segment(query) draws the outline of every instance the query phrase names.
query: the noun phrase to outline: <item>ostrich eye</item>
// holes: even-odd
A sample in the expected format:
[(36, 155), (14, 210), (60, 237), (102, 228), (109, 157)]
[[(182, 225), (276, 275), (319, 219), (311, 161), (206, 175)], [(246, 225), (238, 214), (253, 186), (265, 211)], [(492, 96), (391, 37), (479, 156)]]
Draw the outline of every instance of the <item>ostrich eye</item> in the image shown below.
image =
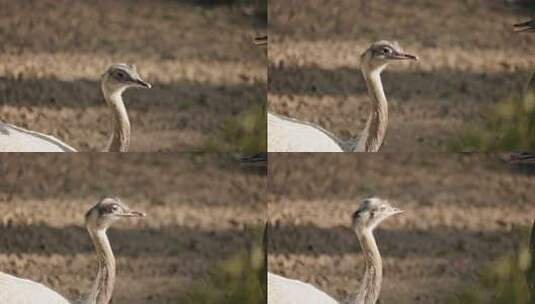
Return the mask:
[(382, 52), (386, 54), (389, 54), (393, 51), (389, 48), (386, 48), (386, 47), (382, 49)]
[(126, 75), (122, 72), (119, 72), (116, 74), (118, 78), (122, 79), (125, 78)]
[(119, 206), (114, 204), (114, 205), (109, 206), (108, 210), (107, 208), (108, 213), (113, 213), (119, 211), (120, 207), (119, 209)]
[(370, 213), (370, 217), (372, 217), (372, 219), (375, 215), (375, 211), (371, 211)]

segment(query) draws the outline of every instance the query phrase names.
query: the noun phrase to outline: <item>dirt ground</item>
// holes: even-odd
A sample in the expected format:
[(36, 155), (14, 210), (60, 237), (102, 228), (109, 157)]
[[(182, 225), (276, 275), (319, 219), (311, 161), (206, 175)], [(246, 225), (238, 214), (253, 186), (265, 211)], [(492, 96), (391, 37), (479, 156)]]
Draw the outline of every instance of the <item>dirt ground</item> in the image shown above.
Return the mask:
[(269, 8), (269, 109), (274, 112), (315, 123), (345, 138), (358, 135), (368, 116), (368, 97), (358, 65), (360, 56), (373, 41), (384, 40), (398, 41), (405, 51), (420, 56), (420, 62), (391, 65), (383, 74), (383, 83), (389, 103), (389, 129), (382, 151), (443, 151), (449, 148), (452, 140), (458, 138), (460, 132), (470, 126), (481, 124), (481, 110), (511, 95), (521, 93), (535, 65), (533, 50), (535, 35), (513, 34), (511, 25), (528, 18), (531, 12), (505, 4), (511, 1), (452, 0), (448, 1), (403, 0), (397, 1), (333, 0), (271, 0)]
[(266, 177), (261, 172), (243, 169), (235, 160), (225, 155), (154, 154), (104, 155), (76, 155), (59, 157), (51, 155), (0, 155), (0, 271), (31, 279), (49, 286), (71, 300), (87, 293), (96, 272), (93, 249), (83, 224), (85, 212), (104, 195), (118, 196), (131, 207), (145, 211), (148, 217), (116, 223), (108, 233), (117, 261), (117, 282), (112, 303), (144, 304), (149, 303), (188, 303), (184, 299), (189, 288), (205, 284), (214, 266), (250, 245), (253, 238), (250, 229), (264, 223), (266, 208)]
[(268, 266), (270, 271), (311, 283), (340, 300), (357, 290), (364, 268), (360, 247), (350, 227), (350, 216), (364, 197), (375, 196), (392, 200), (396, 206), (407, 211), (403, 214), (390, 218), (380, 225), (375, 234), (383, 257), (385, 275), (381, 297), (384, 303), (447, 303), (455, 293), (475, 282), (482, 267), (514, 249), (515, 245), (523, 241), (521, 232), (530, 225), (535, 213), (535, 172), (533, 168), (509, 165), (494, 155), (414, 154), (397, 155), (380, 153), (363, 155), (306, 154), (270, 154), (268, 210), (270, 224)]
[[(20, 1), (0, 0), (0, 104), (1, 120), (19, 126), (53, 135), (80, 150), (100, 151), (105, 147), (109, 135), (111, 115), (100, 94), (99, 77), (112, 62), (126, 62), (136, 64), (141, 75), (154, 86), (151, 90), (131, 89), (124, 94), (132, 126), (132, 140), (131, 151), (183, 151), (202, 150), (209, 140), (217, 136), (224, 122), (253, 107), (265, 103), (266, 64), (264, 52), (253, 45), (252, 37), (265, 30), (257, 18), (237, 7), (195, 5), (195, 1), (143, 0), (104, 1), (32, 0)], [(237, 147), (223, 146), (219, 150), (231, 150)]]

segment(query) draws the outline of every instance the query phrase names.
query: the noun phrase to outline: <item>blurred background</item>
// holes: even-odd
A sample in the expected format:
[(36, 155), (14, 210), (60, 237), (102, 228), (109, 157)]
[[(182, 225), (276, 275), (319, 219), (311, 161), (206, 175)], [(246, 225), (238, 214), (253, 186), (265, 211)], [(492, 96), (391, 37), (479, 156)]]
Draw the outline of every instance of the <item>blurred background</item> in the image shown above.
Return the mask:
[(146, 218), (119, 222), (111, 227), (108, 233), (117, 261), (117, 279), (112, 303), (264, 303), (265, 277), (265, 264), (262, 243), (266, 205), (266, 186), (265, 169), (248, 169), (227, 155), (180, 154), (176, 155), (159, 153), (156, 158), (154, 154), (102, 155), (34, 155), (0, 154), (0, 271), (39, 282), (57, 291), (72, 301), (88, 293), (96, 273), (94, 250), (84, 226), (84, 213), (103, 196), (116, 196), (131, 207), (148, 213)]
[(229, 151), (265, 151), (265, 126), (264, 122), (266, 73), (265, 51), (254, 46), (252, 39), (256, 34), (265, 33), (267, 20), (267, 0), (208, 1), (134, 0), (103, 1), (33, 0), (18, 1), (0, 0), (0, 108), (2, 121), (55, 136), (81, 151), (100, 151), (105, 147), (109, 135), (111, 115), (101, 96), (99, 82), (100, 76), (111, 63), (118, 62), (136, 63), (140, 75), (153, 85), (151, 90), (131, 89), (125, 93), (125, 100), (132, 126), (132, 137), (131, 151), (193, 151), (206, 150)]
[(364, 264), (360, 246), (350, 226), (351, 216), (364, 198), (371, 196), (392, 200), (396, 206), (407, 211), (388, 219), (377, 228), (375, 234), (383, 258), (384, 274), (381, 303), (504, 303), (527, 304), (527, 290), (524, 274), (530, 263), (524, 251), (519, 260), (520, 249), (528, 247), (528, 232), (535, 215), (535, 168), (524, 165), (512, 165), (502, 161), (498, 155), (470, 154), (358, 154), (276, 154), (270, 155), (269, 176), (268, 214), (270, 225), (268, 255), (269, 271), (314, 284), (340, 301), (358, 290), (364, 269)]
[(358, 135), (368, 116), (368, 98), (359, 67), (360, 56), (372, 42), (379, 40), (396, 40), (406, 52), (418, 55), (421, 59), (418, 63), (392, 64), (383, 74), (384, 89), (389, 100), (390, 120), (383, 151), (406, 151), (535, 150), (535, 118), (534, 101), (526, 105), (521, 101), (527, 83), (535, 68), (535, 34), (514, 34), (512, 24), (535, 17), (535, 2), (531, 0), (488, 1), (476, 0), (429, 1), (423, 0), (377, 1), (355, 0), (313, 0), (304, 2), (299, 0), (271, 0), (269, 8), (270, 23), (269, 68), (269, 110), (315, 123), (346, 138)]

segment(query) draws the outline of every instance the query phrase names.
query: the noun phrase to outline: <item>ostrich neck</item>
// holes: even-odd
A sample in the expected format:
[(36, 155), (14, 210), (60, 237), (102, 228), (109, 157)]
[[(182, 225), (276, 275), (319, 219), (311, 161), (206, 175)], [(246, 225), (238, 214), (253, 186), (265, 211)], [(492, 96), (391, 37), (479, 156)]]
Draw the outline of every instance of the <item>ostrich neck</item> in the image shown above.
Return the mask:
[(111, 109), (113, 117), (113, 132), (109, 141), (108, 146), (106, 150), (108, 152), (127, 152), (130, 142), (131, 127), (128, 116), (122, 97), (122, 91), (120, 90), (111, 94), (107, 94), (106, 90), (103, 90), (103, 92), (107, 102)]
[(358, 142), (355, 148), (355, 152), (377, 152), (382, 145), (386, 132), (388, 121), (388, 103), (383, 88), (381, 78), (381, 70), (377, 69), (370, 71), (363, 69), (363, 76), (366, 83), (371, 103), (370, 104), (370, 113), (365, 128), (360, 134)]
[(86, 303), (87, 304), (108, 304), (112, 297), (116, 272), (115, 263), (115, 259), (105, 230), (100, 230), (94, 231), (88, 229), (91, 238), (96, 252), (98, 269), (96, 277), (90, 294)]
[(365, 265), (365, 273), (358, 293), (355, 299), (352, 303), (355, 304), (375, 304), (378, 300), (381, 288), (382, 278), (382, 261), (375, 239), (371, 230), (367, 230), (362, 232), (358, 233), (358, 237), (364, 257)]

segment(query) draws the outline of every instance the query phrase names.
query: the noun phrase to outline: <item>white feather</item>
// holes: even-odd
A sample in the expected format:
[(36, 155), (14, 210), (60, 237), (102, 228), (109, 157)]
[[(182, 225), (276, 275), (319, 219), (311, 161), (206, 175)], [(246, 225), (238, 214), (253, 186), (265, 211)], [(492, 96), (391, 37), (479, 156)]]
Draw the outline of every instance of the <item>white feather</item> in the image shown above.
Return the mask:
[(268, 113), (268, 152), (343, 152), (342, 147), (334, 135), (320, 127), (304, 122), (270, 113)]
[(3, 304), (70, 304), (69, 301), (51, 289), (41, 284), (28, 280), (19, 278), (0, 272), (0, 303)]
[(272, 273), (268, 273), (268, 304), (338, 304), (340, 303), (328, 295), (324, 292), (309, 284), (296, 280), (289, 279)]
[(76, 152), (75, 149), (54, 137), (37, 132), (31, 131), (25, 129), (1, 122), (0, 123), (0, 152)]

